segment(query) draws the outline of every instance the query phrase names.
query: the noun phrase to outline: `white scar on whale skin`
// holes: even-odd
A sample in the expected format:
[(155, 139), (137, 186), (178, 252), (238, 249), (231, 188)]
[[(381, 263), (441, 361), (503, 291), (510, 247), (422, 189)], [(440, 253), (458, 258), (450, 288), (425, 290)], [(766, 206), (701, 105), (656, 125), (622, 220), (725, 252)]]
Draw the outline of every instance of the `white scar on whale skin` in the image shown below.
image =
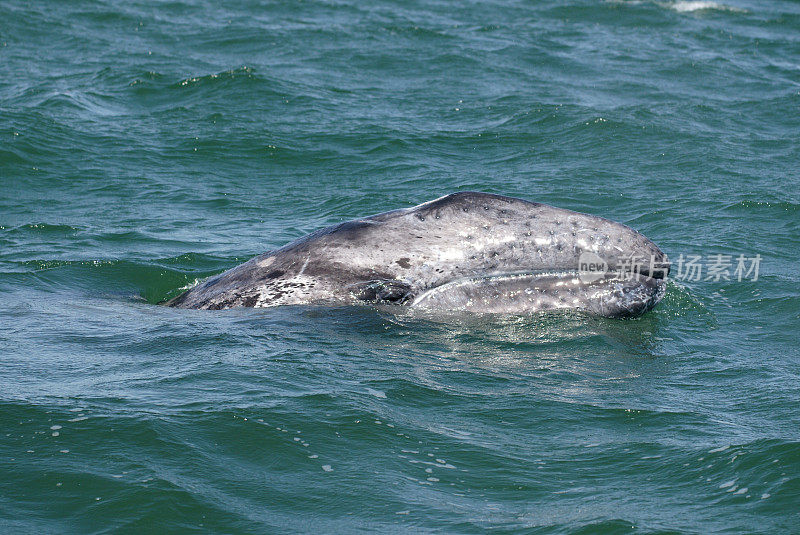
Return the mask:
[[(526, 313), (560, 309), (573, 309), (602, 316), (631, 316), (652, 308), (663, 296), (669, 267), (668, 258), (653, 242), (629, 227), (604, 218), (504, 196), (462, 191), (413, 207), (361, 218), (322, 229), (202, 282), (167, 303), (180, 308), (217, 309), (311, 304), (320, 305), (378, 304), (441, 311)], [(656, 263), (630, 280), (621, 280), (611, 274), (622, 269), (625, 257), (655, 258)], [(589, 279), (579, 276), (579, 258), (586, 253), (597, 255), (612, 273), (596, 273)]]
[(309, 262), (310, 258), (310, 257), (311, 256), (307, 257), (296, 277), (296, 278), (301, 276), (304, 272)]
[(474, 245), (474, 248), (479, 251), (483, 251), (489, 246), (495, 246), (513, 242), (518, 238), (512, 235), (508, 235), (501, 238), (494, 238), (483, 241), (478, 243)]
[(453, 248), (448, 250), (440, 251), (436, 251), (437, 255), (439, 261), (445, 261), (460, 260), (464, 258), (465, 254), (463, 250)]

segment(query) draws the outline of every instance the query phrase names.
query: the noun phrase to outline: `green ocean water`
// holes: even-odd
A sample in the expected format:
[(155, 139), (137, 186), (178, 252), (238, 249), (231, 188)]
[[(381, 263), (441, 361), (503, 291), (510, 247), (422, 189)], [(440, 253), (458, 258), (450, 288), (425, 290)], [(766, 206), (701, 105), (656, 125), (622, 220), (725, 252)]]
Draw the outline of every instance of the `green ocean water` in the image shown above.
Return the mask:
[[(800, 533), (800, 263), (800, 4), (783, 0), (666, 1), (354, 2), (350, 0), (279, 2), (176, 0), (155, 2), (0, 0), (0, 533), (355, 533), (359, 532), (518, 533)], [(365, 308), (296, 307), (212, 312), (170, 309), (156, 304), (191, 284), (326, 225), (425, 201), (461, 189), (501, 193), (612, 218), (639, 229), (675, 260), (683, 255), (761, 256), (758, 280), (671, 280), (664, 301), (640, 319), (614, 320), (568, 315), (421, 318)]]

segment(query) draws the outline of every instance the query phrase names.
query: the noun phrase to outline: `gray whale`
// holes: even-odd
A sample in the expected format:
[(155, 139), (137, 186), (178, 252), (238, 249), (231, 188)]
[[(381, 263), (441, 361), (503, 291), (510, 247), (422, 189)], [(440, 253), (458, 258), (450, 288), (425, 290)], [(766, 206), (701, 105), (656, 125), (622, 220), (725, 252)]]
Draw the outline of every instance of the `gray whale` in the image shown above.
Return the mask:
[(396, 210), (338, 224), (313, 233), (210, 278), (168, 302), (167, 306), (196, 309), (226, 309), (236, 307), (265, 307), (295, 304), (345, 305), (354, 304), (386, 304), (435, 311), (456, 311), (518, 314), (561, 309), (571, 309), (602, 316), (616, 317), (638, 315), (652, 308), (664, 296), (669, 266), (667, 256), (651, 241), (630, 227), (604, 218), (501, 195), (461, 191), (409, 208)]

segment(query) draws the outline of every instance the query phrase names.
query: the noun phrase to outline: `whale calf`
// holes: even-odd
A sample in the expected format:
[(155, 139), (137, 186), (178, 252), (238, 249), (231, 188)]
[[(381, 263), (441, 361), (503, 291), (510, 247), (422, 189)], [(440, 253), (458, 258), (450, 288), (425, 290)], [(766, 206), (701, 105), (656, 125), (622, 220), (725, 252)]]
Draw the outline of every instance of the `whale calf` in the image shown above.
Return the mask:
[(395, 210), (327, 227), (208, 279), (168, 302), (167, 306), (196, 309), (219, 309), (307, 304), (330, 305), (368, 304), (391, 305), (427, 310), (523, 314), (551, 310), (570, 309), (601, 316), (618, 317), (639, 315), (653, 307), (664, 296), (669, 268), (668, 258), (653, 242), (628, 226), (600, 217), (501, 195), (473, 192), (458, 192), (409, 208)]

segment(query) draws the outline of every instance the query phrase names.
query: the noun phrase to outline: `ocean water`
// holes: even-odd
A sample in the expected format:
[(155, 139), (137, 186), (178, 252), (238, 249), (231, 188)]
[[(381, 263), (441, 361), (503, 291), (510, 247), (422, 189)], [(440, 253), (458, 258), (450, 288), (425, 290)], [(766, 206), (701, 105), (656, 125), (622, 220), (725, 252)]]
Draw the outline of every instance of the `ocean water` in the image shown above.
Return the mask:
[[(783, 0), (478, 2), (206, 1), (0, 0), (0, 524), (1, 533), (345, 533), (360, 532), (519, 533), (798, 533), (800, 494), (800, 225), (800, 4)], [(722, 255), (760, 259), (758, 277), (674, 278), (656, 309), (633, 321), (568, 316), (422, 318), (364, 308), (297, 307), (213, 312), (170, 309), (157, 304), (195, 282), (328, 224), (421, 202), (461, 189), (501, 193), (609, 217), (637, 228), (672, 257)]]

